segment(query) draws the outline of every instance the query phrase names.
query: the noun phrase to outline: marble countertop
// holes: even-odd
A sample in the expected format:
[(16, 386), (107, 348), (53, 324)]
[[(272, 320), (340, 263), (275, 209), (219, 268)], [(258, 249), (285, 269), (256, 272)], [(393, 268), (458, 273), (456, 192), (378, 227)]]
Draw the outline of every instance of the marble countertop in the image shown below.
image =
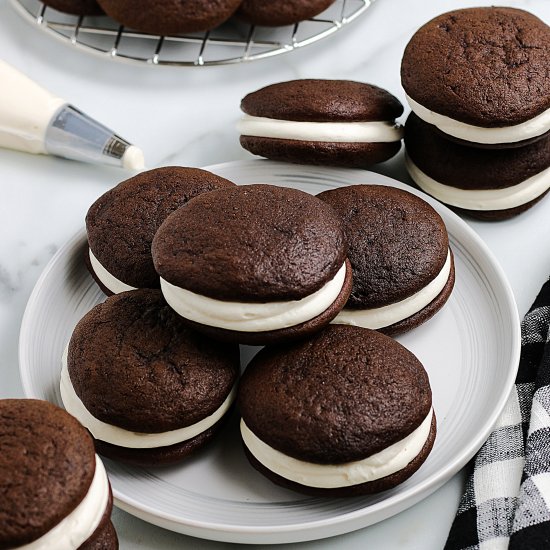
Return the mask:
[[(221, 67), (183, 68), (133, 66), (82, 53), (30, 27), (5, 0), (0, 3), (0, 48), (2, 58), (144, 149), (148, 167), (172, 164), (200, 166), (252, 157), (239, 147), (235, 124), (239, 116), (239, 101), (244, 94), (272, 82), (304, 77), (357, 79), (381, 85), (405, 100), (399, 81), (400, 59), (406, 42), (418, 27), (436, 14), (460, 7), (492, 4), (484, 0), (377, 0), (364, 16), (334, 36), (295, 52), (252, 63)], [(60, 159), (0, 150), (0, 398), (23, 396), (18, 369), (17, 345), (19, 328), (26, 302), (40, 273), (55, 251), (83, 225), (84, 216), (91, 202), (127, 175), (119, 169), (86, 165)], [(485, 223), (468, 221), (491, 248), (509, 278), (522, 316), (550, 273), (550, 201), (548, 197), (525, 214), (507, 222)], [(428, 498), (408, 510), (371, 527), (332, 539), (285, 546), (297, 549), (332, 548), (336, 543), (343, 549), (368, 548), (437, 550), (442, 548), (462, 491), (463, 476), (461, 472)], [(156, 549), (182, 547), (217, 549), (228, 544), (192, 539), (147, 524), (117, 509), (112, 516), (124, 548)], [(550, 3), (545, 0), (508, 0), (507, 5), (528, 9), (550, 23)], [(401, 156), (373, 169), (403, 181), (408, 181)]]

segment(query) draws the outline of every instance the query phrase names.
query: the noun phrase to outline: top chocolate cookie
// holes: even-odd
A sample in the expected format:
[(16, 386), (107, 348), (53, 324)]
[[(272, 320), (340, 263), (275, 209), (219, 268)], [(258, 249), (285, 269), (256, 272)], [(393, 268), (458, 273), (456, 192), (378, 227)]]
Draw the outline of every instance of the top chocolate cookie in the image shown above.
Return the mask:
[(244, 97), (241, 103), (241, 108), (244, 113), (254, 116), (285, 120), (310, 122), (388, 121), (399, 117), (403, 112), (403, 107), (397, 98), (387, 91), (375, 85), (360, 82), (343, 80), (303, 79), (273, 84), (251, 93)]
[(0, 491), (0, 548), (14, 548), (35, 541), (47, 533), (77, 507), (87, 493), (94, 477), (95, 467), (95, 454), (93, 442), (86, 430), (79, 422), (66, 412), (50, 403), (37, 400), (7, 399), (0, 401)]
[(166, 35), (210, 30), (227, 20), (239, 6), (241, 0), (103, 0), (97, 0), (106, 13), (118, 22), (126, 26), (151, 34)]
[(152, 250), (155, 267), (161, 277), (172, 284), (198, 294), (220, 300), (250, 302), (262, 302), (276, 300), (297, 300), (316, 292), (339, 272), (346, 258), (347, 250), (341, 222), (332, 207), (307, 193), (294, 189), (262, 184), (229, 187), (199, 196), (168, 217), (155, 235)]
[[(464, 9), (443, 14), (428, 22), (415, 33), (406, 48), (402, 61), (401, 74), (403, 87), (412, 100), (411, 107), (422, 118), (447, 131), (438, 124), (426, 118), (432, 110), (434, 115), (443, 115), (461, 123), (484, 128), (498, 128), (515, 126), (539, 117), (550, 109), (550, 27), (532, 14), (519, 9), (489, 7)], [(540, 121), (539, 135), (550, 129), (550, 113), (545, 121)], [(533, 136), (524, 135), (516, 139), (501, 139), (501, 142), (522, 140)], [(469, 138), (457, 135), (464, 140)]]
[(86, 225), (90, 250), (91, 273), (106, 293), (111, 294), (134, 288), (159, 288), (159, 280), (154, 268), (151, 253), (151, 244), (156, 231), (167, 216), (199, 194), (221, 188), (235, 185), (223, 178), (204, 170), (174, 166), (159, 168), (141, 173), (121, 183), (97, 199), (87, 212)]

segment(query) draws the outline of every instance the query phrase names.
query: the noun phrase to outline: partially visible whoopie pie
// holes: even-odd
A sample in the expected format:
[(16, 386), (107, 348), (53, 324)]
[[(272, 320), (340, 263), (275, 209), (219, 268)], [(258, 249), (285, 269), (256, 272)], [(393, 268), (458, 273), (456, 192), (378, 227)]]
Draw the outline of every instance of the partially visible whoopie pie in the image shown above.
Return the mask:
[(67, 410), (89, 429), (96, 441), (98, 452), (110, 458), (140, 465), (155, 465), (179, 461), (209, 441), (220, 427), (234, 400), (239, 369), (239, 346), (214, 342), (186, 327), (178, 315), (164, 302), (160, 290), (142, 289), (114, 295), (95, 307), (77, 324), (64, 357), (60, 384), (62, 400)]
[(406, 166), (411, 177), (422, 190), (444, 203), (474, 217), (485, 219), (506, 219), (525, 211), (545, 195), (550, 187), (550, 135), (520, 148), (508, 149), (479, 149), (463, 146), (443, 138), (429, 125), (411, 112), (406, 124)]
[(59, 11), (75, 15), (96, 15), (103, 14), (103, 11), (96, 0), (43, 0), (43, 4), (51, 7)]
[(262, 349), (247, 367), (240, 384), (238, 406), (242, 417), (241, 432), (246, 454), (252, 465), (275, 483), (307, 494), (323, 496), (350, 496), (378, 492), (394, 487), (411, 476), (426, 459), (433, 445), (436, 433), (436, 419), (432, 407), (432, 398), (428, 375), (416, 357), (399, 343), (380, 333), (359, 327), (332, 325), (310, 339), (296, 343)]
[(86, 224), (89, 246), (89, 251), (86, 259), (90, 272), (98, 284), (107, 295), (140, 288), (158, 288), (160, 284), (151, 258), (151, 244), (158, 227), (171, 212), (184, 205), (192, 198), (202, 193), (221, 188), (234, 186), (230, 181), (202, 169), (171, 166), (159, 168), (144, 172), (122, 182), (98, 198), (89, 209), (86, 218)]
[(281, 26), (293, 24), (310, 18), (322, 12), (335, 2), (332, 0), (286, 0), (279, 2), (267, 2), (264, 0), (244, 0), (241, 4), (237, 12), (238, 17), (252, 24), (266, 26)]
[(453, 256), (450, 250), (447, 230), (439, 214), (424, 200), (406, 191), (391, 187), (378, 185), (354, 185), (323, 192), (317, 196), (331, 205), (343, 220), (348, 246), (348, 254), (353, 270), (353, 289), (346, 305), (333, 322), (360, 326), (381, 331), (387, 334), (398, 334), (414, 328), (430, 318), (443, 307), (450, 295), (454, 285), (455, 273)]
[(167, 35), (210, 30), (224, 22), (233, 14), (242, 0), (157, 0), (153, 1), (147, 0), (97, 0), (105, 12), (118, 22), (124, 25), (140, 31), (163, 36)]
[(95, 453), (93, 440), (86, 429), (72, 416), (58, 407), (45, 401), (26, 399), (0, 399), (0, 531), (0, 548), (54, 548), (58, 550), (118, 550), (118, 539), (110, 518), (112, 507), (111, 489), (103, 463)]
[(438, 128), (450, 137), (466, 141), (472, 146), (477, 144), (499, 146), (521, 145), (550, 131), (550, 78), (548, 74), (550, 63), (550, 27), (533, 15), (523, 10), (499, 7), (481, 7), (452, 11), (436, 17), (419, 29), (411, 39), (404, 53), (401, 69), (402, 82), (412, 109), (419, 117)]
[(402, 129), (394, 120), (403, 113), (403, 107), (397, 98), (385, 90), (374, 85), (352, 81), (303, 79), (273, 84), (247, 95), (241, 102), (241, 108), (245, 114), (238, 125), (241, 145), (251, 153), (272, 159), (297, 163), (351, 167), (363, 167), (387, 160), (398, 152), (401, 146)]
[(330, 206), (313, 196), (295, 189), (258, 184), (232, 187), (201, 195), (168, 217), (155, 235), (152, 249), (155, 266), (161, 278), (161, 289), (168, 303), (192, 326), (217, 338), (256, 345), (303, 337), (318, 330), (330, 322), (347, 301), (352, 284), (351, 269), (346, 258), (347, 249), (343, 230), (338, 216)]

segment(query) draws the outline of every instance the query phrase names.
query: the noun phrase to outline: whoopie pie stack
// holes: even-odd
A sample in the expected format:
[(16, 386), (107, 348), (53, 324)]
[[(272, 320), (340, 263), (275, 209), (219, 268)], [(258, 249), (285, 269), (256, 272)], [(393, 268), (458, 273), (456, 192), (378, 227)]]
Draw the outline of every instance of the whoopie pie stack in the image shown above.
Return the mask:
[[(386, 490), (408, 479), (426, 459), (435, 440), (436, 426), (428, 375), (416, 357), (395, 341), (372, 328), (394, 335), (414, 328), (434, 315), (446, 302), (454, 285), (454, 263), (444, 222), (429, 204), (407, 191), (376, 185), (355, 185), (313, 195), (292, 188), (263, 184), (237, 185), (203, 170), (169, 167), (143, 173), (118, 185), (93, 203), (87, 217), (89, 245), (88, 265), (96, 282), (110, 296), (78, 322), (63, 357), (60, 387), (63, 404), (93, 435), (98, 452), (112, 459), (147, 466), (177, 463), (209, 442), (224, 426), (236, 398), (242, 418), (241, 432), (245, 453), (252, 465), (275, 483), (309, 494), (348, 496)], [(246, 370), (239, 390), (239, 344), (265, 345)]]
[(406, 162), (410, 176), (422, 190), (458, 210), (483, 219), (505, 219), (523, 212), (541, 199), (550, 187), (550, 27), (533, 15), (518, 9), (495, 7), (460, 9), (443, 14), (428, 22), (415, 33), (405, 51), (401, 68), (402, 83), (412, 110), (405, 127)]

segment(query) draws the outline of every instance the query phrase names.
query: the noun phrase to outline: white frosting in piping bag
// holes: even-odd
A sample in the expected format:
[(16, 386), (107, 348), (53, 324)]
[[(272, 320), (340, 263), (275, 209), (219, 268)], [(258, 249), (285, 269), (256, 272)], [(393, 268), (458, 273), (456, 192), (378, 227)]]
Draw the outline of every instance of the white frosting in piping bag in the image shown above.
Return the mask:
[(4, 61), (0, 60), (0, 128), (0, 147), (13, 149), (31, 153), (46, 154), (45, 143), (45, 134), (51, 120), (57, 111), (68, 102), (55, 96), (21, 73), (17, 71)]
[(8, 148), (36, 154), (50, 154), (80, 161), (113, 165), (135, 170), (144, 168), (143, 152), (117, 135), (111, 130), (48, 91), (0, 59), (0, 147)]

